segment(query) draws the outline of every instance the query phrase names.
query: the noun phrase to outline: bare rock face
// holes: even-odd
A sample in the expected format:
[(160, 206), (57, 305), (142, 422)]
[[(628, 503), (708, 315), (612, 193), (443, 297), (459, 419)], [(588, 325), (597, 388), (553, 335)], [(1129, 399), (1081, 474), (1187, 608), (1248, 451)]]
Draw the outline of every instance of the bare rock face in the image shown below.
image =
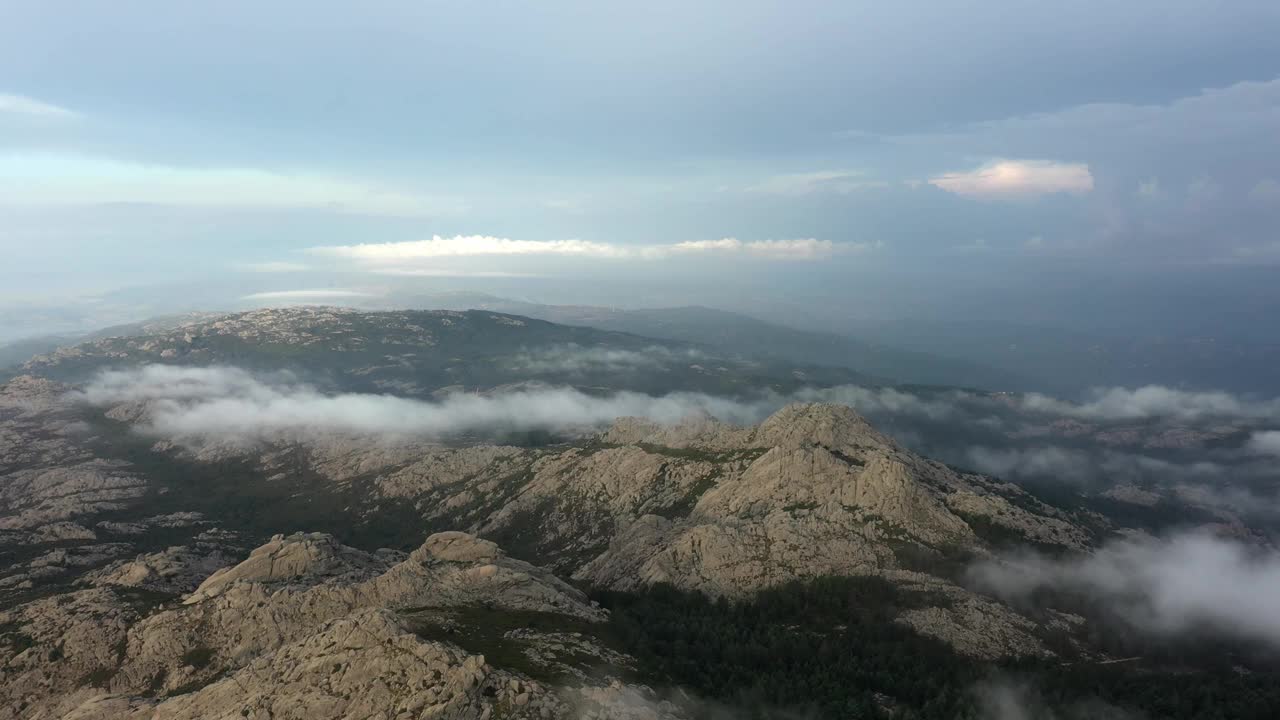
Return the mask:
[[(606, 498), (610, 506), (604, 509), (616, 530), (604, 551), (578, 568), (574, 577), (599, 585), (627, 589), (654, 582), (669, 582), (718, 594), (742, 594), (790, 580), (832, 574), (868, 574), (896, 566), (890, 539), (933, 547), (978, 545), (969, 526), (945, 506), (944, 493), (960, 481), (953, 472), (903, 451), (846, 406), (790, 405), (756, 428), (743, 430), (701, 421), (687, 427), (688, 436), (678, 437), (678, 428), (659, 428), (628, 420), (603, 437), (635, 440), (640, 446), (622, 448), (600, 463), (593, 457), (550, 458), (535, 466), (535, 477), (523, 493), (481, 527), (489, 531), (548, 497)], [(688, 501), (687, 514), (667, 513), (674, 501), (654, 502), (665, 493)], [(697, 451), (672, 454), (680, 463), (663, 454), (664, 446)], [(672, 445), (649, 445), (658, 438)]]
[(207, 578), (185, 602), (191, 604), (216, 596), (237, 583), (309, 583), (325, 581), (361, 580), (386, 567), (386, 562), (375, 556), (340, 544), (330, 535), (322, 533), (276, 535), (266, 544), (254, 549), (246, 560), (232, 567), (224, 567)]
[(131, 560), (121, 560), (85, 574), (78, 582), (88, 585), (146, 589), (150, 591), (175, 595), (192, 592), (212, 573), (226, 566), (232, 559), (233, 546), (226, 543), (198, 540), (191, 546), (173, 546), (158, 552), (142, 554)]
[(64, 716), (81, 720), (117, 718), (162, 719), (237, 717), (307, 720), (315, 718), (372, 718), (429, 717), (469, 719), (490, 718), (499, 710), (505, 717), (524, 718), (563, 717), (569, 713), (565, 701), (543, 686), (486, 665), (484, 658), (415, 636), (388, 610), (367, 610), (323, 623), (311, 634), (241, 668), (231, 674), (196, 691), (173, 697), (152, 705), (118, 697), (96, 697)]
[(72, 465), (17, 471), (6, 477), (4, 485), (0, 487), (0, 508), (9, 514), (0, 518), (0, 529), (22, 530), (35, 528), (98, 512), (121, 509), (146, 492), (146, 483), (127, 471), (123, 464), (99, 460), (93, 460)]
[(0, 705), (14, 709), (8, 717), (145, 718), (246, 717), (399, 717), (403, 716), (488, 717), (500, 707), (515, 717), (565, 717), (569, 712), (564, 700), (546, 688), (485, 665), (484, 659), (413, 635), (396, 616), (395, 610), (479, 606), (560, 614), (589, 621), (601, 621), (605, 615), (576, 590), (540, 568), (507, 557), (496, 545), (461, 532), (435, 534), (409, 556), (392, 552), (364, 553), (317, 533), (275, 537), (237, 565), (214, 572), (185, 600), (142, 618), (125, 593), (181, 565), (165, 579), (180, 577), (210, 560), (188, 557), (174, 548), (113, 566), (91, 577), (99, 587), (29, 603), (0, 615), (0, 628), (8, 628), (0, 684)]
[(34, 601), (0, 613), (0, 686), (0, 719), (60, 717), (58, 708), (64, 703), (75, 703), (102, 692), (99, 686), (116, 670), (128, 630), (140, 617), (139, 612), (112, 590), (95, 588)]

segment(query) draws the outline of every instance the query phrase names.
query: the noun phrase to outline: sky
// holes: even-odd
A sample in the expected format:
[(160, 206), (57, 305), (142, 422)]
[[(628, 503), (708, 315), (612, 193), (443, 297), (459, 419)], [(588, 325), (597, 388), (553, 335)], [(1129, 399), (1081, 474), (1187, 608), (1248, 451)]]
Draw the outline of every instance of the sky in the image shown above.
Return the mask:
[(192, 302), (339, 301), (404, 288), (479, 288), (541, 301), (650, 306), (692, 302), (805, 315), (822, 308), (844, 323), (981, 313), (993, 320), (1063, 324), (1181, 322), (1169, 308), (1180, 301), (1202, 326), (1237, 318), (1236, 307), (1280, 308), (1280, 281), (1280, 6), (1273, 1), (989, 2), (500, 2), (150, 2), (86, 3), (0, 1), (0, 278), (0, 335), (31, 334), (75, 321), (132, 288), (157, 288), (134, 314)]

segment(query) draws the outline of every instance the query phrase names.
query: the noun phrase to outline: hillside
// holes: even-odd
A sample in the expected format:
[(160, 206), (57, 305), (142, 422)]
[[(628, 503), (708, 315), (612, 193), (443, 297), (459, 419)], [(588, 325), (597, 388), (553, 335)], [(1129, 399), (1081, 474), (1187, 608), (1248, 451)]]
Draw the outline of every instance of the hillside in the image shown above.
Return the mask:
[(863, 341), (848, 336), (795, 329), (737, 313), (705, 307), (630, 309), (530, 303), (475, 293), (444, 293), (406, 299), (415, 305), (456, 309), (477, 308), (507, 312), (569, 325), (579, 325), (675, 341), (700, 343), (728, 353), (770, 357), (797, 363), (828, 365), (852, 369), (864, 374), (892, 382), (981, 388), (996, 390), (1029, 390), (1040, 386), (1015, 370), (990, 368), (970, 361)]
[(615, 331), (565, 325), (488, 311), (401, 311), (365, 312), (339, 308), (295, 308), (262, 310), (195, 319), (175, 325), (147, 325), (124, 334), (92, 340), (31, 358), (19, 371), (61, 381), (82, 382), (99, 370), (157, 363), (176, 365), (231, 365), (261, 371), (288, 370), (321, 387), (351, 392), (391, 392), (406, 396), (427, 396), (442, 390), (481, 390), (530, 381), (578, 387), (589, 390), (631, 390), (641, 392), (705, 391), (731, 395), (763, 389), (787, 390), (805, 384), (829, 385), (866, 380), (865, 376), (847, 369), (754, 359), (691, 343), (657, 340)]
[[(484, 311), (367, 313), (311, 308), (225, 315), (127, 337), (104, 338), (34, 359), (0, 393), (0, 718), (367, 717), (390, 711), (407, 717), (704, 718), (750, 711), (762, 717), (976, 717), (974, 688), (998, 670), (1024, 673), (1073, 704), (1092, 696), (1155, 716), (1175, 685), (1188, 713), (1204, 698), (1238, 697), (1236, 708), (1280, 709), (1280, 685), (1271, 656), (1241, 645), (1189, 644), (1137, 634), (1111, 610), (1064, 592), (1011, 600), (973, 581), (974, 567), (1001, 566), (1010, 551), (1069, 561), (1098, 555), (1116, 538), (1142, 537), (1156, 518), (1249, 536), (1256, 529), (1229, 512), (1146, 506), (1161, 488), (1131, 488), (1102, 506), (1060, 488), (1047, 494), (925, 457), (846, 403), (788, 402), (750, 422), (729, 422), (679, 405), (663, 419), (622, 417), (612, 404), (565, 426), (562, 421), (590, 401), (678, 388), (702, 392), (784, 390), (849, 373), (721, 356), (701, 347)], [(1026, 425), (1028, 410), (1012, 395), (943, 392), (927, 397), (881, 387), (880, 403), (972, 403), (972, 428), (956, 405), (916, 427), (991, 440), (1003, 432), (1067, 432), (1079, 442), (1173, 445), (1171, 452), (1196, 452), (1241, 435), (1235, 425), (1197, 434), (1166, 424)], [(495, 406), (506, 429), (555, 428), (557, 432), (435, 432), (423, 416), (457, 415), (489, 423)], [(577, 388), (571, 398), (534, 389), (549, 382)]]

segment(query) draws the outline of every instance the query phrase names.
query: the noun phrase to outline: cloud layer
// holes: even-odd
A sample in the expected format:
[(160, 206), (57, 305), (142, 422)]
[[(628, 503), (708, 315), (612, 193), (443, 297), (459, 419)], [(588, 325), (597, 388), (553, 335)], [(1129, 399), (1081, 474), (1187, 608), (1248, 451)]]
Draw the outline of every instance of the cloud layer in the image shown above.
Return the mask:
[(1273, 601), (1280, 593), (1280, 554), (1202, 533), (1176, 535), (1166, 540), (1128, 540), (1111, 543), (1087, 558), (1055, 559), (1028, 553), (1005, 560), (983, 562), (971, 568), (971, 579), (981, 587), (1007, 599), (1025, 598), (1040, 588), (1077, 592), (1113, 607), (1121, 618), (1138, 628), (1158, 635), (1174, 635), (1198, 631), (1212, 631), (1247, 638), (1260, 638), (1280, 647), (1280, 610)]
[(1000, 160), (971, 171), (950, 173), (930, 178), (929, 183), (939, 188), (959, 195), (991, 198), (1032, 196), (1059, 193), (1089, 193), (1095, 185), (1088, 165), (1075, 163), (1060, 163), (1038, 160)]
[[(786, 395), (767, 391), (747, 400), (684, 392), (655, 396), (632, 392), (591, 395), (569, 388), (551, 388), (487, 395), (457, 394), (435, 402), (385, 395), (361, 394), (325, 394), (284, 374), (260, 375), (233, 367), (191, 367), (151, 365), (134, 369), (105, 371), (88, 384), (82, 394), (86, 402), (99, 406), (142, 401), (149, 404), (148, 432), (172, 436), (210, 436), (250, 439), (300, 433), (327, 432), (397, 436), (439, 436), (494, 430), (583, 430), (603, 426), (621, 416), (639, 416), (668, 424), (693, 416), (709, 415), (733, 424), (754, 424), (791, 402), (829, 402), (849, 405), (866, 414), (934, 411), (927, 403), (895, 390), (846, 386), (800, 390)], [(656, 365), (688, 358), (649, 351), (594, 351), (566, 347), (519, 354), (511, 360), (534, 374), (541, 369), (622, 369)]]
[(540, 348), (514, 354), (505, 360), (504, 365), (512, 371), (534, 374), (604, 372), (623, 372), (641, 369), (661, 368), (677, 363), (686, 364), (695, 362), (706, 357), (705, 353), (695, 349), (680, 351), (657, 345), (637, 350), (631, 350), (603, 347), (585, 347), (574, 344), (567, 344)]
[(652, 260), (694, 255), (745, 256), (772, 259), (813, 260), (840, 254), (863, 252), (876, 248), (877, 244), (833, 241), (813, 238), (777, 239), (745, 241), (733, 237), (662, 244), (621, 244), (574, 239), (560, 240), (523, 240), (477, 235), (444, 237), (437, 235), (429, 239), (413, 241), (313, 247), (309, 249), (310, 254), (354, 261), (379, 271), (404, 270), (406, 265), (425, 260), (435, 261), (460, 258), (544, 256), (618, 260), (629, 259)]
[(1022, 401), (1023, 408), (1029, 411), (1093, 420), (1142, 420), (1151, 419), (1196, 420), (1215, 417), (1263, 419), (1280, 419), (1280, 399), (1255, 400), (1223, 392), (1194, 392), (1153, 385), (1134, 389), (1122, 388), (1096, 389), (1089, 401), (1082, 403), (1070, 403), (1040, 394), (1028, 394)]
[(340, 433), (435, 437), (474, 432), (541, 429), (570, 430), (602, 426), (621, 416), (639, 416), (672, 424), (692, 415), (708, 413), (730, 422), (753, 422), (777, 406), (777, 400), (746, 403), (694, 393), (677, 393), (655, 397), (627, 391), (607, 396), (591, 396), (573, 389), (557, 388), (489, 395), (456, 394), (438, 402), (368, 394), (325, 394), (281, 376), (261, 377), (233, 367), (195, 368), (153, 365), (133, 370), (104, 372), (85, 388), (83, 396), (88, 403), (101, 406), (140, 401), (149, 403), (149, 421), (143, 430), (172, 437), (203, 436), (248, 440), (298, 433)]

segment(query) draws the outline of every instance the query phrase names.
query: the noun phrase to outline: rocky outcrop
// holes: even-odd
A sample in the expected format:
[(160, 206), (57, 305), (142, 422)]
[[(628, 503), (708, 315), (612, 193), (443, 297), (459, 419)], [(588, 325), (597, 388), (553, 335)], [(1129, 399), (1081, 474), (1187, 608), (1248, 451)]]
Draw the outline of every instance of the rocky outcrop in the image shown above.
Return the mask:
[(12, 717), (174, 717), (217, 717), (248, 711), (274, 717), (377, 717), (379, 713), (415, 712), (451, 717), (487, 717), (499, 708), (515, 716), (562, 717), (569, 712), (564, 700), (544, 687), (486, 665), (484, 659), (414, 635), (396, 615), (397, 610), (480, 606), (515, 611), (550, 613), (592, 622), (605, 616), (578, 591), (542, 569), (508, 557), (494, 544), (462, 532), (434, 534), (413, 553), (361, 552), (320, 533), (277, 536), (236, 565), (214, 572), (183, 600), (142, 617), (126, 592), (159, 580), (173, 582), (207, 561), (173, 550), (140, 557), (90, 576), (99, 587), (29, 603), (0, 616), (8, 649), (0, 682), (0, 705), (14, 708)]
[(128, 719), (147, 720), (236, 717), (310, 720), (316, 718), (370, 718), (431, 717), (476, 720), (495, 717), (530, 718), (568, 717), (567, 702), (547, 687), (486, 664), (483, 656), (471, 655), (442, 643), (425, 641), (413, 634), (388, 610), (366, 610), (322, 623), (313, 632), (193, 692), (183, 694), (152, 704), (120, 696), (94, 697), (65, 715), (66, 720)]

